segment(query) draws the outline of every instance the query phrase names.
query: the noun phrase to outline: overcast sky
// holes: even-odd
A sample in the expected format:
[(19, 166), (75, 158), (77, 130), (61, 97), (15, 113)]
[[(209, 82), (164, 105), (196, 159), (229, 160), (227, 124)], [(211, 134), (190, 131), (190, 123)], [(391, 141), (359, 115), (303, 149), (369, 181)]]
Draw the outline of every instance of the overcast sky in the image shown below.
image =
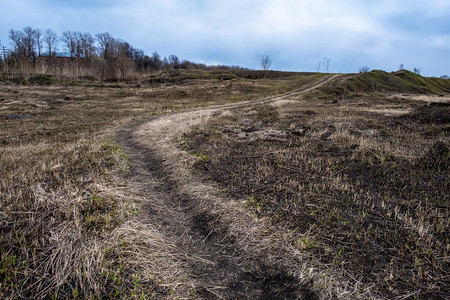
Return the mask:
[(0, 40), (2, 45), (11, 45), (7, 34), (10, 29), (22, 29), (27, 26), (44, 30), (50, 28), (59, 34), (66, 30), (96, 33), (108, 32), (115, 37), (126, 41), (149, 54), (156, 51), (162, 56), (174, 54), (183, 59), (209, 64), (237, 65), (254, 69), (259, 68), (262, 55), (269, 55), (273, 60), (272, 68), (277, 70), (316, 71), (324, 57), (331, 58), (330, 72), (358, 72), (361, 66), (388, 71), (396, 71), (402, 63), (406, 69), (420, 68), (423, 75), (431, 76), (450, 75), (450, 0), (225, 0), (37, 0), (0, 0)]

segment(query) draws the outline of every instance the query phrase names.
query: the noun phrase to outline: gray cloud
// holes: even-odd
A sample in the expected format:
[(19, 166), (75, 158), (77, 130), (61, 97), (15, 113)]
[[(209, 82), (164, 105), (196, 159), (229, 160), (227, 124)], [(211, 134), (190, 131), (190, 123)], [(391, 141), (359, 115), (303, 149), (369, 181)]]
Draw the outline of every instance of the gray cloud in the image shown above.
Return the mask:
[(51, 28), (59, 32), (66, 30), (88, 31), (92, 33), (109, 32), (116, 37), (129, 41), (133, 45), (149, 53), (156, 51), (163, 55), (176, 54), (180, 57), (201, 62), (237, 65), (253, 68), (259, 68), (259, 60), (262, 55), (270, 55), (273, 60), (273, 67), (277, 69), (304, 71), (315, 71), (319, 62), (324, 56), (332, 57), (331, 70), (335, 72), (356, 72), (362, 65), (389, 71), (394, 70), (402, 63), (407, 67), (421, 67), (425, 75), (441, 75), (450, 72), (448, 53), (450, 49), (450, 6), (446, 0), (374, 1), (344, 0), (340, 1), (324, 0), (266, 0), (190, 1), (174, 0), (158, 1), (154, 0), (114, 1), (96, 0), (86, 1), (4, 0), (0, 16), (0, 40), (5, 44), (9, 28), (20, 29), (27, 25), (43, 29)]

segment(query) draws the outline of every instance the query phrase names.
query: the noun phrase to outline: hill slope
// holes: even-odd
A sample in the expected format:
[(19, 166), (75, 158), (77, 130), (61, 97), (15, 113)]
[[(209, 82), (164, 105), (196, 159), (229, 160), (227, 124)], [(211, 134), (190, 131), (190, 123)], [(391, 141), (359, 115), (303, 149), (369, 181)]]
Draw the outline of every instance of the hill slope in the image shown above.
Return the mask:
[(402, 70), (390, 73), (378, 70), (375, 70), (370, 72), (364, 73), (345, 75), (338, 81), (336, 81), (328, 87), (327, 94), (333, 95), (356, 94), (360, 94), (364, 92), (397, 92), (401, 93), (440, 94), (450, 93), (450, 80), (431, 77), (425, 77), (406, 70)]

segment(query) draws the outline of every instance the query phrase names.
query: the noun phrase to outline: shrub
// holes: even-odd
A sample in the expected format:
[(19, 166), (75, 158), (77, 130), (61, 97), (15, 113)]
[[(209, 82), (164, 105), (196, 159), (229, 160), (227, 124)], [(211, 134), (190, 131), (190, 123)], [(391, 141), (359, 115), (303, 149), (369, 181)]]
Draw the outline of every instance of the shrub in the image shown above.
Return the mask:
[(235, 74), (231, 73), (224, 73), (219, 75), (218, 74), (218, 79), (221, 80), (231, 80), (237, 78), (237, 76)]
[(364, 67), (360, 67), (359, 72), (360, 73), (366, 73), (370, 71), (370, 68), (366, 66), (362, 66)]
[(55, 80), (49, 75), (35, 75), (28, 80), (28, 83), (32, 84), (41, 85), (50, 85), (55, 83)]

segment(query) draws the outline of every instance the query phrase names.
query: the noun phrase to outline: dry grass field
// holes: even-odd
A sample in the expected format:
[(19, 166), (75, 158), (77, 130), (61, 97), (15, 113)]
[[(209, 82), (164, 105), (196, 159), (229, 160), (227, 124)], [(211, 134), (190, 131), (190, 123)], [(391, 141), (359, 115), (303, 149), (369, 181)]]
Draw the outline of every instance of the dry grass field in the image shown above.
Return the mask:
[[(240, 74), (174, 71), (131, 83), (109, 83), (74, 81), (60, 82), (49, 85), (22, 85), (0, 81), (0, 298), (12, 299), (23, 298), (118, 298), (145, 297), (168, 291), (169, 288), (161, 287), (151, 278), (146, 278), (123, 261), (123, 253), (128, 251), (125, 245), (132, 242), (132, 238), (123, 238), (123, 228), (136, 218), (141, 218), (137, 196), (131, 193), (125, 179), (131, 164), (127, 154), (114, 142), (115, 130), (134, 119), (143, 119), (162, 115), (183, 109), (254, 99), (291, 91), (323, 75), (273, 74), (272, 78), (260, 79), (260, 74)], [(170, 245), (163, 245), (164, 251), (170, 251)], [(169, 281), (161, 285), (173, 286)]]
[[(236, 73), (173, 71), (134, 82), (105, 83), (81, 81), (58, 82), (50, 85), (21, 85), (0, 81), (0, 298), (65, 299), (69, 298), (162, 299), (228, 298), (227, 296), (274, 298), (447, 299), (450, 295), (449, 237), (450, 85), (449, 80), (425, 79), (408, 72), (389, 74), (377, 71), (358, 75), (343, 75), (313, 91), (263, 103), (224, 108), (181, 133), (174, 142), (186, 158), (177, 158), (200, 183), (214, 186), (223, 204), (229, 203), (253, 222), (270, 226), (267, 232), (256, 225), (247, 231), (246, 239), (263, 239), (273, 232), (265, 241), (280, 253), (294, 253), (303, 266), (289, 268), (288, 256), (278, 264), (285, 269), (277, 273), (262, 272), (263, 264), (259, 261), (254, 273), (250, 263), (271, 258), (254, 248), (239, 244), (244, 231), (219, 220), (221, 214), (192, 212), (197, 205), (172, 186), (178, 186), (172, 173), (163, 169), (172, 159), (153, 156), (140, 164), (139, 158), (149, 155), (142, 144), (126, 141), (131, 132), (146, 120), (161, 120), (180, 111), (268, 98), (298, 90), (326, 77), (322, 74), (240, 71)], [(235, 294), (227, 294), (218, 282), (216, 290), (203, 281), (201, 272), (221, 271), (224, 278), (234, 271), (227, 264), (249, 270), (239, 282), (250, 281), (250, 285), (229, 284)], [(186, 231), (171, 226), (182, 225), (183, 213), (193, 218), (195, 226)], [(207, 260), (199, 253), (225, 250), (221, 260)], [(191, 239), (207, 246), (196, 248), (181, 238), (193, 230)], [(294, 271), (302, 268), (309, 277), (292, 285), (287, 282), (302, 277)], [(174, 206), (166, 207), (160, 199), (176, 194)], [(252, 259), (235, 259), (226, 257), (254, 251)], [(255, 295), (248, 288), (260, 289)], [(210, 264), (215, 267), (197, 267)]]
[[(206, 180), (215, 182), (228, 197), (243, 199), (256, 218), (269, 219), (275, 228), (288, 229), (296, 236), (298, 250), (304, 252), (311, 266), (334, 270), (361, 291), (351, 297), (399, 299), (444, 299), (450, 297), (449, 265), (450, 151), (450, 96), (442, 89), (438, 95), (425, 92), (426, 86), (401, 84), (392, 74), (387, 81), (366, 78), (383, 74), (376, 71), (371, 74), (344, 77), (306, 96), (294, 97), (245, 109), (231, 109), (195, 128), (184, 137), (187, 150), (200, 158), (197, 168)], [(417, 76), (403, 71), (400, 76)]]

